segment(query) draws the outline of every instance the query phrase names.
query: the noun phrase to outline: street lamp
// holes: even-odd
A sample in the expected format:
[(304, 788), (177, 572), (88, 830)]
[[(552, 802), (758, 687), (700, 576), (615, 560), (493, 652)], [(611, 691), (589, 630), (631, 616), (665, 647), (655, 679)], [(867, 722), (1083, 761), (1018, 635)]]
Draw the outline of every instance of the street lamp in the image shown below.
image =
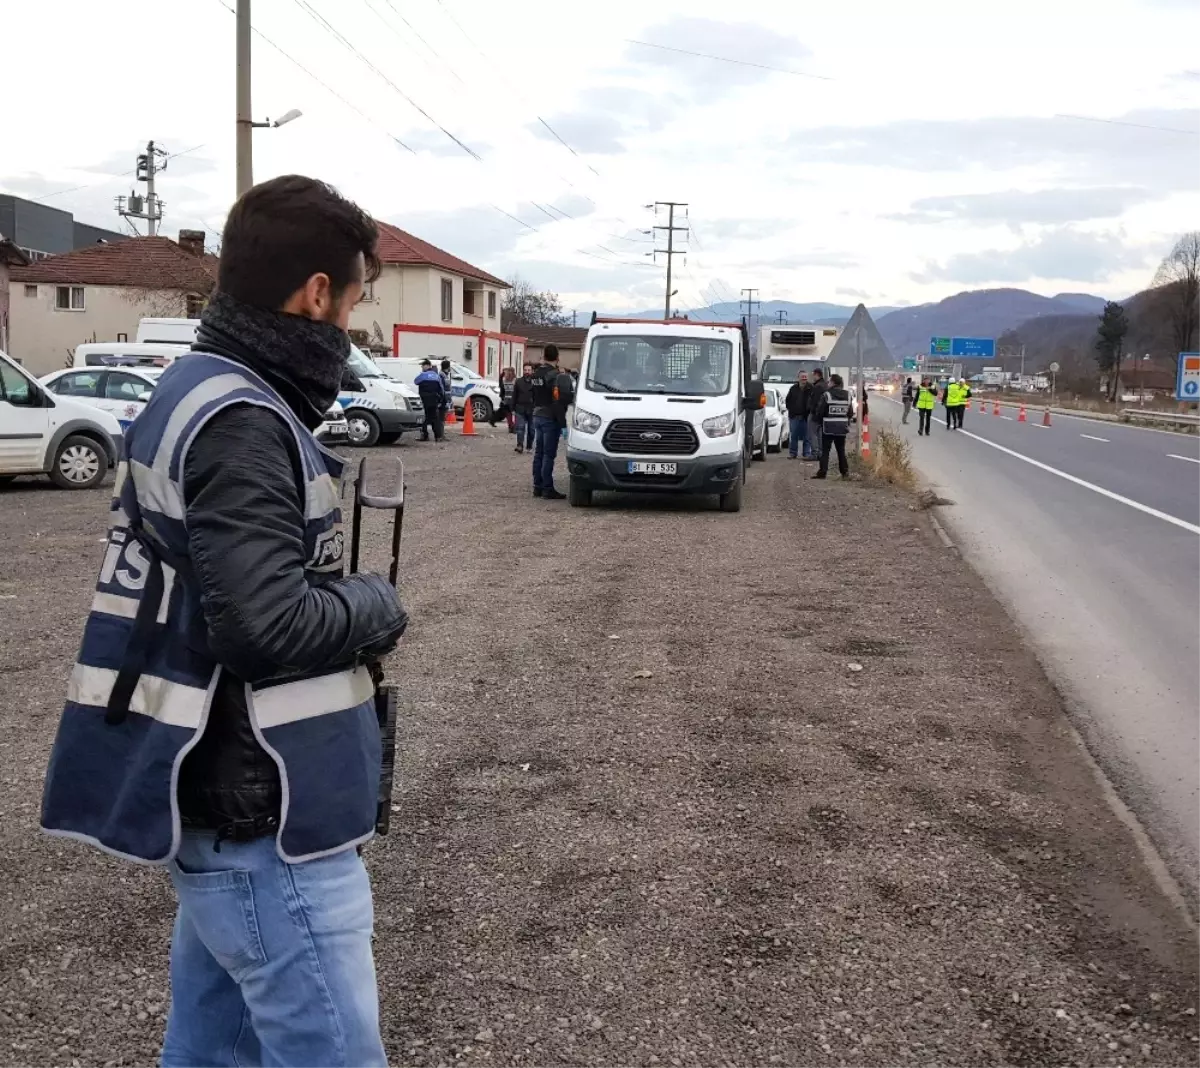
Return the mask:
[(273, 121), (269, 119), (264, 122), (250, 122), (251, 128), (276, 128), (284, 125), (302, 116), (303, 112), (298, 109), (291, 109), (277, 119)]

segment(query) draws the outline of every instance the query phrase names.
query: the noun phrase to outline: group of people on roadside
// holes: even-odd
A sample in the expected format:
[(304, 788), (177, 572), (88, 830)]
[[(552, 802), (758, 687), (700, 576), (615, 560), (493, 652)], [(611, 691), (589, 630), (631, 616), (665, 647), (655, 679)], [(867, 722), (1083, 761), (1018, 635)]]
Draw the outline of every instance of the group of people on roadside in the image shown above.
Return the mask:
[(827, 383), (823, 369), (817, 368), (810, 373), (801, 371), (784, 399), (789, 421), (789, 459), (819, 462), (818, 470), (811, 478), (826, 479), (832, 453), (836, 450), (839, 471), (843, 480), (850, 477), (845, 443), (853, 416), (851, 397), (840, 375), (831, 373)]
[(931, 377), (925, 376), (917, 386), (911, 377), (906, 380), (902, 395), (903, 411), (901, 423), (907, 424), (910, 412), (915, 407), (918, 413), (918, 435), (929, 436), (933, 411), (940, 400), (945, 409), (947, 430), (962, 429), (965, 411), (973, 394), (970, 386), (963, 377), (958, 380), (946, 379), (937, 385)]
[(451, 362), (447, 359), (441, 360), (440, 369), (435, 369), (431, 357), (421, 361), (421, 370), (414, 382), (421, 399), (424, 413), (424, 419), (419, 440), (428, 441), (432, 432), (434, 441), (443, 442), (445, 420), (452, 403), (451, 380)]
[(567, 410), (574, 401), (576, 381), (574, 373), (560, 369), (558, 347), (549, 343), (544, 350), (542, 363), (536, 366), (526, 362), (519, 378), (513, 368), (504, 368), (500, 378), (501, 410), (493, 415), (493, 426), (497, 419), (504, 418), (517, 439), (514, 450), (517, 454), (532, 451), (533, 497), (552, 500), (565, 499), (565, 495), (555, 488), (553, 474), (560, 441), (567, 428)]

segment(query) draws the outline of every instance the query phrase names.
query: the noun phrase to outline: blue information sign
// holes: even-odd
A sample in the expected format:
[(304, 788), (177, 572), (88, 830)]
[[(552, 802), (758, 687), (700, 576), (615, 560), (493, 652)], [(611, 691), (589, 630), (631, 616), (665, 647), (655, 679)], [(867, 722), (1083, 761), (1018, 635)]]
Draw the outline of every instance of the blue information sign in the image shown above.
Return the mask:
[(1195, 401), (1200, 401), (1200, 353), (1179, 353), (1176, 389), (1176, 398), (1180, 400)]
[(995, 340), (988, 338), (966, 338), (956, 337), (951, 339), (951, 356), (963, 358), (995, 359)]

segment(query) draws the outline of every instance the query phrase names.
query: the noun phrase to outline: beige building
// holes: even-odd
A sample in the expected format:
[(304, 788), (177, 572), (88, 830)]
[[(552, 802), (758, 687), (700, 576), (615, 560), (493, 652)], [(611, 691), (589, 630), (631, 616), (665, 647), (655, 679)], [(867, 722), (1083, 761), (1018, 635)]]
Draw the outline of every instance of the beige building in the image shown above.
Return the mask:
[(365, 331), (370, 338), (372, 347), (393, 348), (394, 327), (399, 324), (464, 329), (474, 331), (500, 332), (500, 314), (503, 295), (510, 287), (505, 281), (390, 224), (377, 221), (380, 234), (378, 252), (382, 267), (380, 276), (370, 287), (351, 315), (350, 328)]
[(134, 340), (140, 318), (153, 316), (190, 317), (197, 316), (216, 281), (216, 258), (204, 252), (202, 231), (181, 231), (179, 243), (166, 237), (135, 238), (112, 244), (98, 244), (8, 269), (8, 353), (38, 376), (70, 364), (75, 346), (84, 342)]
[(546, 345), (553, 344), (557, 347), (559, 354), (559, 366), (565, 370), (579, 370), (581, 366), (582, 351), (588, 332), (587, 328), (560, 326), (539, 326), (520, 324), (513, 324), (511, 330), (526, 337), (525, 360), (536, 365), (543, 361)]

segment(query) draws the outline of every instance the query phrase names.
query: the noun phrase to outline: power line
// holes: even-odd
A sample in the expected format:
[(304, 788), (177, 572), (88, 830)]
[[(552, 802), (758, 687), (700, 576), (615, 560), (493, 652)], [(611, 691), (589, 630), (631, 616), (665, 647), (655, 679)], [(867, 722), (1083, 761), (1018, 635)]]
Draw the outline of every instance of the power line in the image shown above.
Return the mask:
[[(123, 179), (137, 173), (137, 167), (120, 174), (108, 174), (100, 180), (59, 190), (37, 197), (24, 198), (34, 202), (41, 202), (68, 193), (91, 188), (106, 184), (110, 181)], [(201, 144), (185, 150), (167, 155), (164, 162), (195, 152), (207, 146)], [(76, 169), (87, 169), (85, 168), (72, 168)]]
[(411, 106), (467, 154), (478, 161), (482, 162), (482, 157), (444, 126), (395, 83), (360, 51), (306, 0), (293, 0), (297, 5), (363, 63)]
[(804, 72), (721, 56), (697, 52), (679, 48), (635, 39), (625, 39), (626, 43), (705, 59), (787, 74), (798, 77), (826, 81), (837, 81), (832, 77)]
[(1079, 121), (1094, 122), (1178, 134), (1193, 137), (1200, 137), (1200, 131), (1186, 130), (1178, 128), (1159, 126), (1106, 118), (1058, 113), (1055, 118)]
[[(261, 31), (252, 26), (252, 32), (329, 93), (382, 132), (398, 146), (415, 155), (416, 151), (353, 103), (340, 94)], [(223, 0), (217, 0), (218, 3), (236, 17), (236, 10)]]

